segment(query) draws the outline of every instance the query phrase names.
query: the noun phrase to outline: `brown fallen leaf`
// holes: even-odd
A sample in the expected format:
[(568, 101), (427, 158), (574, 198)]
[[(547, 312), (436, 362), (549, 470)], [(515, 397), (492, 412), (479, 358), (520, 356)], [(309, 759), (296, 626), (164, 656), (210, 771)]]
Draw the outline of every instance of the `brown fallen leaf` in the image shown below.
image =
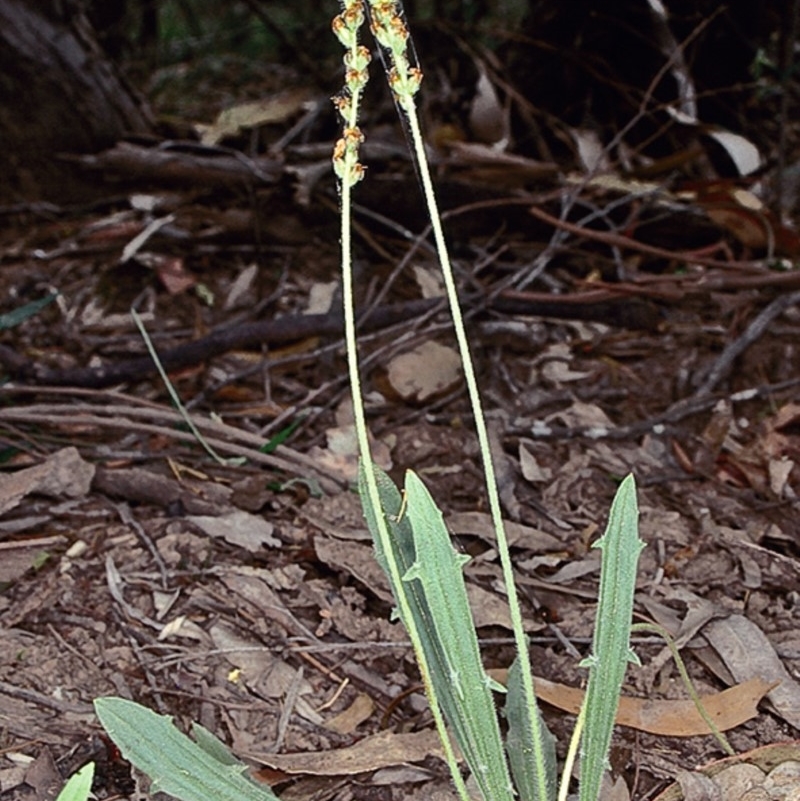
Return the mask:
[[(617, 724), (656, 734), (684, 737), (711, 734), (710, 730), (691, 700), (651, 700), (622, 696), (616, 718)], [(776, 682), (768, 682), (758, 678), (753, 678), (716, 694), (701, 697), (701, 701), (709, 716), (721, 731), (727, 731), (757, 716), (757, 703), (776, 686)], [(535, 677), (535, 689), (539, 699), (567, 712), (578, 714), (585, 693), (581, 690), (539, 677)], [(507, 670), (489, 670), (490, 676), (504, 684)]]
[(343, 711), (334, 717), (325, 722), (325, 727), (341, 734), (350, 734), (356, 731), (357, 727), (371, 716), (375, 708), (375, 704), (371, 697), (365, 693), (360, 693), (353, 702)]
[(742, 615), (731, 614), (724, 618), (710, 621), (701, 630), (702, 635), (717, 653), (734, 679), (742, 680), (755, 676), (768, 678), (773, 682), (769, 692), (769, 700), (777, 714), (795, 728), (800, 728), (800, 684), (788, 671), (766, 635), (757, 625)]
[(394, 357), (389, 364), (387, 370), (387, 377), (389, 384), (396, 394), (406, 400), (421, 402), (442, 394), (450, 389), (460, 380), (461, 364), (459, 354), (452, 348), (433, 341), (428, 341)]
[(421, 761), (432, 755), (442, 757), (442, 750), (438, 736), (434, 728), (412, 733), (399, 733), (384, 731), (364, 739), (352, 746), (328, 751), (287, 754), (274, 754), (266, 752), (246, 752), (238, 755), (290, 774), (332, 775), (350, 775), (377, 770), (388, 766)]
[[(442, 750), (435, 729), (414, 733), (398, 733), (384, 731), (364, 739), (354, 746), (329, 751), (288, 754), (249, 751), (238, 754), (288, 774), (335, 775), (353, 775), (407, 762), (421, 761), (429, 756), (442, 757)], [(622, 697), (616, 723), (656, 734), (675, 736), (691, 736), (709, 734), (709, 730), (691, 701), (659, 701)], [(716, 694), (702, 697), (703, 705), (720, 730), (728, 730), (756, 716), (758, 701), (775, 686), (759, 679), (752, 679)], [(540, 699), (565, 711), (577, 714), (585, 694), (580, 690), (535, 676), (536, 691)], [(493, 679), (504, 683), (508, 670), (488, 670)]]

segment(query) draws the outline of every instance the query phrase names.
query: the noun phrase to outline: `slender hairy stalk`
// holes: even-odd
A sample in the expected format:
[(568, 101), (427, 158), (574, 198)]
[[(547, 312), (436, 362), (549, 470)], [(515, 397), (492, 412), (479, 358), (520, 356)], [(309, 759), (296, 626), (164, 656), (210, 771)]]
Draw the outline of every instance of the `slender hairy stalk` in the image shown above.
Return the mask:
[[(481, 451), (489, 503), (498, 547), (526, 701), (531, 709), (537, 706), (527, 641), (523, 626), (522, 615), (514, 580), (511, 558), (502, 518), (502, 513), (486, 424), (454, 277), (445, 240), (439, 211), (432, 182), (414, 98), (422, 77), (421, 72), (410, 64), (406, 55), (409, 35), (402, 17), (400, 3), (389, 0), (370, 0), (369, 10), (372, 31), (379, 44), (386, 52), (391, 68), (389, 80), (399, 106), (406, 117), (441, 267)], [(533, 716), (534, 735), (533, 742), (536, 773), (540, 780), (539, 798), (548, 798), (549, 789), (546, 785), (545, 755), (540, 746), (545, 742), (545, 734), (539, 716)]]
[[(333, 157), (335, 171), (340, 180), (341, 200), (341, 241), (345, 338), (355, 426), (370, 505), (375, 511), (382, 508), (370, 449), (360, 381), (355, 323), (352, 263), (351, 204), (352, 187), (363, 177), (364, 169), (358, 160), (358, 148), (364, 138), (357, 125), (359, 101), (368, 77), (367, 68), (370, 58), (369, 51), (358, 43), (358, 33), (364, 21), (363, 3), (359, 0), (345, 0), (342, 13), (333, 20), (333, 30), (347, 50), (344, 58), (346, 69), (346, 89), (334, 101), (345, 122), (343, 137), (337, 142)], [(455, 785), (463, 801), (469, 801), (469, 794), (460, 773), (430, 675), (419, 635), (413, 626), (408, 631), (417, 659), (422, 679), (428, 695), (432, 714), (443, 746)], [(392, 580), (398, 583), (402, 580), (397, 562), (393, 559), (387, 522), (383, 514), (376, 514), (376, 523)], [(397, 598), (401, 616), (405, 621), (413, 618), (406, 598), (402, 594)]]
[(584, 727), (586, 711), (585, 705), (583, 705), (580, 710), (573, 732), (571, 736), (566, 757), (563, 766), (557, 801), (567, 801), (570, 780), (575, 762), (578, 755), (580, 743)]

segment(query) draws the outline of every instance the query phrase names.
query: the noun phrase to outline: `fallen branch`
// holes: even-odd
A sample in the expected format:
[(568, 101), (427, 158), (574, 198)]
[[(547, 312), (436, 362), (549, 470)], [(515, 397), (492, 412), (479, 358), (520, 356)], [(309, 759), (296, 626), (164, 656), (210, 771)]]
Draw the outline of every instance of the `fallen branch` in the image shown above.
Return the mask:
[[(179, 370), (233, 350), (270, 344), (284, 343), (320, 336), (339, 336), (343, 330), (342, 314), (338, 311), (325, 314), (292, 316), (246, 323), (213, 331), (206, 336), (158, 353), (166, 371)], [(592, 293), (585, 298), (582, 293), (561, 297), (543, 294), (521, 293), (506, 297), (501, 294), (487, 305), (493, 311), (533, 316), (601, 321), (611, 325), (650, 330), (655, 328), (660, 318), (657, 308), (642, 302), (638, 304), (628, 297), (618, 298), (611, 292)], [(156, 373), (155, 365), (149, 356), (141, 356), (94, 368), (79, 368), (55, 370), (30, 363), (16, 351), (0, 345), (0, 363), (17, 379), (29, 384), (40, 385), (103, 388), (143, 379)], [(431, 313), (443, 302), (435, 298), (381, 306), (374, 309), (360, 323), (362, 331), (374, 331)]]
[(238, 188), (255, 184), (268, 185), (276, 183), (283, 171), (281, 163), (275, 159), (261, 158), (249, 158), (237, 151), (224, 148), (203, 146), (196, 143), (164, 142), (155, 147), (148, 147), (128, 142), (119, 142), (112, 148), (95, 155), (60, 155), (61, 160), (72, 162), (89, 171), (103, 173), (113, 178), (140, 181), (146, 183), (156, 183), (160, 185), (221, 188)]

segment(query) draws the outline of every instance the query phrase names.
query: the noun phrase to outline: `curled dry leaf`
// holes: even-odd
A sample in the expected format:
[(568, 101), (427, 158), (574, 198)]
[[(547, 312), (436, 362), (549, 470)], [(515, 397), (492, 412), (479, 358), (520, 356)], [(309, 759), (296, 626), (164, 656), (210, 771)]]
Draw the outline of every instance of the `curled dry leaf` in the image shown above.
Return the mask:
[(343, 711), (325, 723), (325, 727), (341, 734), (349, 734), (355, 731), (359, 725), (370, 717), (374, 711), (375, 705), (371, 697), (365, 693), (360, 693), (353, 702)]
[(181, 257), (172, 257), (154, 254), (151, 263), (160, 281), (170, 295), (177, 295), (197, 285), (197, 279), (186, 269), (184, 261)]
[[(341, 476), (344, 481), (354, 481), (358, 475), (359, 448), (354, 424), (349, 423), (327, 429), (326, 434), (327, 447), (314, 446), (308, 450), (316, 465), (325, 469), (329, 474)], [(370, 436), (370, 446), (373, 459), (377, 465), (384, 469), (390, 469), (393, 464), (389, 447), (385, 443)]]
[(288, 773), (333, 776), (370, 772), (387, 766), (422, 761), (432, 755), (442, 757), (442, 751), (438, 735), (432, 728), (420, 732), (402, 733), (386, 731), (367, 737), (350, 747), (328, 751), (277, 755), (264, 752), (248, 752), (240, 755)]

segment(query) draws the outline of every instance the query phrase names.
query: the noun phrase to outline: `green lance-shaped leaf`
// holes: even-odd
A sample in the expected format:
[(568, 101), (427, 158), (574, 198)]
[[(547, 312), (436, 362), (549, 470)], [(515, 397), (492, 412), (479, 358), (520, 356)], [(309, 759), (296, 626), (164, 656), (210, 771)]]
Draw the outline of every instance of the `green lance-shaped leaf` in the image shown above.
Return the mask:
[[(412, 472), (407, 473), (405, 507), (399, 491), (384, 473), (376, 469), (376, 478), (384, 514), (389, 525), (392, 550), (403, 576), (400, 586), (392, 588), (396, 597), (403, 595), (408, 603), (411, 619), (402, 621), (407, 628), (415, 627), (420, 637), (423, 653), (417, 657), (425, 660), (443, 714), (486, 801), (512, 801), (513, 795), (489, 679), (483, 668), (473, 621), (469, 608), (462, 570), (466, 557), (454, 550), (441, 514), (424, 485)], [(376, 517), (366, 494), (363, 474), (360, 481), (366, 518), (375, 540), (378, 561), (386, 571), (386, 559), (375, 533)]]
[(247, 768), (243, 763), (233, 761), (219, 750), (220, 742), (212, 745), (204, 734), (202, 748), (177, 729), (169, 717), (160, 715), (134, 702), (119, 698), (107, 697), (94, 700), (95, 710), (102, 724), (125, 758), (151, 778), (153, 791), (161, 791), (185, 801), (278, 801), (278, 797), (267, 787), (256, 783), (245, 775)]
[[(557, 765), (555, 745), (555, 738), (545, 725), (538, 707), (531, 708), (526, 701), (518, 657), (509, 668), (505, 711), (508, 727), (506, 738), (506, 745), (512, 776), (520, 801), (552, 801), (556, 798), (557, 778)], [(538, 716), (544, 742), (542, 750), (545, 757), (545, 781), (547, 796), (542, 798), (539, 789), (541, 785), (536, 776), (533, 742), (534, 730), (532, 723), (532, 715)]]
[[(430, 676), (434, 665), (438, 666), (437, 673), (442, 674), (445, 670), (445, 656), (440, 648), (432, 615), (419, 582), (394, 581), (393, 575), (402, 577), (415, 562), (415, 552), (413, 534), (409, 517), (405, 513), (405, 505), (398, 489), (388, 475), (377, 467), (373, 467), (381, 508), (375, 512), (366, 483), (365, 464), (360, 464), (359, 487), (367, 523), (374, 540), (377, 560), (389, 579), (398, 606), (395, 610), (412, 638), (415, 632), (421, 645), (415, 652), (422, 676)], [(451, 698), (452, 688), (448, 686), (443, 688), (444, 698), (439, 697), (437, 688), (433, 688), (439, 709), (452, 708), (455, 703)], [(383, 514), (388, 529), (390, 552), (385, 553), (377, 522), (377, 514)], [(461, 720), (448, 721), (457, 743), (466, 738), (466, 733), (460, 728)], [(389, 568), (389, 559), (396, 563), (398, 570), (394, 573)], [(405, 601), (408, 615), (404, 614), (401, 599)], [(431, 701), (431, 694), (426, 683), (426, 691)], [(451, 770), (457, 771), (457, 765), (451, 765)]]
[(94, 775), (95, 763), (89, 762), (72, 775), (58, 796), (56, 801), (87, 801), (89, 796)]
[(579, 801), (597, 801), (604, 772), (626, 667), (629, 661), (638, 662), (630, 647), (630, 630), (638, 557), (645, 544), (638, 538), (638, 514), (634, 476), (630, 475), (622, 481), (613, 501), (605, 534), (594, 545), (602, 550), (599, 600), (592, 646), (592, 655), (582, 663), (590, 669), (585, 702), (585, 723), (581, 746), (580, 781)]
[(405, 483), (407, 514), (411, 522), (416, 558), (403, 580), (411, 585), (418, 583), (424, 595), (433, 625), (438, 659), (432, 667), (431, 676), (441, 697), (444, 714), (453, 727), (458, 743), (485, 798), (494, 801), (513, 797), (512, 789), (489, 678), (484, 670), (463, 576), (463, 566), (470, 558), (453, 547), (441, 513), (424, 484), (413, 472), (407, 471)]

